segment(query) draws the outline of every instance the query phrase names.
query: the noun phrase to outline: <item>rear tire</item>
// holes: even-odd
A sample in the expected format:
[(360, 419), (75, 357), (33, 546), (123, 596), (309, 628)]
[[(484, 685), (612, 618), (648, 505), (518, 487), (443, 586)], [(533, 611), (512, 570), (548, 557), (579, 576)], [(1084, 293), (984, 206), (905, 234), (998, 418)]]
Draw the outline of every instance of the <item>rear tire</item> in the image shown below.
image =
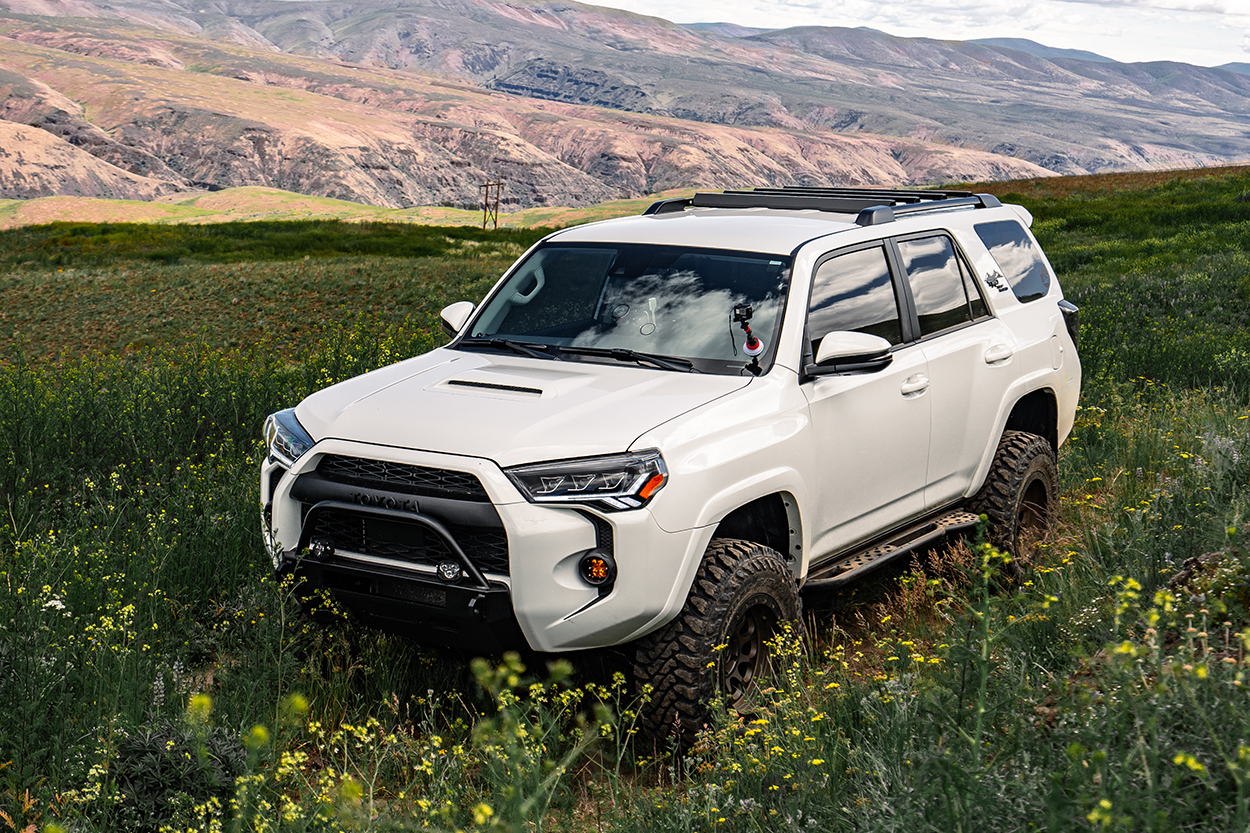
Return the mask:
[(1019, 431), (1004, 431), (989, 473), (983, 486), (969, 503), (971, 512), (988, 516), (990, 543), (1018, 559), (1027, 559), (1037, 543), (1046, 536), (1053, 524), (1058, 492), (1057, 464), (1051, 445), (1041, 436)]
[(774, 550), (752, 542), (734, 539), (713, 539), (708, 546), (683, 609), (673, 621), (635, 643), (634, 677), (639, 688), (651, 686), (650, 701), (640, 713), (640, 728), (645, 737), (659, 744), (674, 742), (681, 752), (689, 748), (695, 737), (711, 720), (708, 703), (721, 693), (730, 709), (747, 710), (758, 678), (769, 671), (769, 652), (766, 644), (788, 621), (795, 637), (803, 638), (801, 603), (796, 582), (787, 564)]

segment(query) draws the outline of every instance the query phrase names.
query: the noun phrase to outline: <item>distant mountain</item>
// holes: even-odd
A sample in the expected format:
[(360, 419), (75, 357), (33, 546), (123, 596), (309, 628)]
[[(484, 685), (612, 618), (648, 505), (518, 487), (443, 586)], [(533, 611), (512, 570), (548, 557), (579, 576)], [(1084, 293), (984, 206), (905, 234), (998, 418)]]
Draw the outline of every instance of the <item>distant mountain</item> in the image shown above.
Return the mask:
[(1216, 68), (1226, 70), (1242, 74), (1250, 75), (1250, 63), (1245, 63), (1236, 62), (1232, 63), (1227, 63)]
[(1019, 38), (984, 38), (971, 40), (967, 42), (988, 46), (1012, 49), (1043, 58), (1069, 58), (1092, 61), (1100, 63), (1116, 63), (1114, 60), (1088, 51), (1050, 47), (1031, 40)]
[(732, 23), (722, 22), (702, 23), (680, 24), (685, 28), (708, 33), (730, 37), (739, 38), (762, 34), (775, 30), (772, 29), (747, 27)]
[(736, 37), (565, 0), (0, 0), (0, 119), (31, 126), (161, 190), (255, 185), (393, 207), (427, 204), (471, 205), (485, 180), (502, 174), (511, 205), (586, 204), (680, 187), (924, 183), (1155, 168), (1196, 167), (1250, 159), (1250, 76), (1174, 63), (1117, 64), (1066, 56), (1047, 58), (1008, 47), (897, 37), (873, 30), (803, 27)]
[[(513, 208), (549, 205), (584, 205), (689, 186), (876, 184), (1027, 177), (1047, 172), (1023, 160), (906, 137), (844, 135), (821, 129), (722, 125), (507, 95), (450, 75), (383, 68), (256, 47), (259, 31), (221, 26), (216, 31), (234, 31), (233, 41), (213, 42), (198, 31), (156, 30), (118, 19), (0, 18), (0, 125), (11, 125), (0, 136), (0, 196), (101, 195), (147, 199), (171, 191), (257, 186), (395, 208), (423, 205), (474, 206), (480, 198), (482, 182), (504, 177), (504, 203)], [(590, 78), (592, 87), (580, 91), (604, 99), (592, 70), (567, 71), (566, 79)]]

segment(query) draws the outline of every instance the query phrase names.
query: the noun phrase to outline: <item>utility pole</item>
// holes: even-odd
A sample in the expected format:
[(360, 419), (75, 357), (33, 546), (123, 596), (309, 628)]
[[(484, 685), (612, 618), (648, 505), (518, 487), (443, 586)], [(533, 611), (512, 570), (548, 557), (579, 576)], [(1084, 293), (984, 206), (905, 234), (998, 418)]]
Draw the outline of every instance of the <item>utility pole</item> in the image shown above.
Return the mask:
[[(498, 229), (498, 219), (500, 199), (502, 187), (502, 177), (497, 176), (496, 181), (484, 183), (480, 188), (484, 190), (483, 205), (483, 229), (485, 229), (488, 221), (493, 219), (494, 228)], [(493, 192), (493, 203), (492, 200), (492, 190)]]

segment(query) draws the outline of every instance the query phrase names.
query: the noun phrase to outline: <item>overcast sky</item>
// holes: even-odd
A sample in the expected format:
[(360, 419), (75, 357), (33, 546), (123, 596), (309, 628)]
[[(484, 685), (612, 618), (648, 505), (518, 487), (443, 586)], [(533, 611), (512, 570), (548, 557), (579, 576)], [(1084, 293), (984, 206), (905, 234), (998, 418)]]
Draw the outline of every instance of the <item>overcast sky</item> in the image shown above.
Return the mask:
[(1087, 50), (1123, 62), (1174, 60), (1210, 67), (1230, 62), (1250, 62), (1250, 0), (895, 0), (890, 4), (873, 0), (589, 0), (600, 5), (621, 8), (661, 17), (678, 23), (727, 22), (768, 29), (808, 25), (852, 27), (866, 26), (899, 36), (962, 40), (991, 37), (1020, 37), (1055, 47)]

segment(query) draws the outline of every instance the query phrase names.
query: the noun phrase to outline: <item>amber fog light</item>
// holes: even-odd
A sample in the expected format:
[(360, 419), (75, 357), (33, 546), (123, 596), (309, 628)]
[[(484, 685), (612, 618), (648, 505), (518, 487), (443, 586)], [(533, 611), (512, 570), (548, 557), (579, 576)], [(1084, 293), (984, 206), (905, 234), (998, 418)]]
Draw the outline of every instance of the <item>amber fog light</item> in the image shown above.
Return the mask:
[(598, 587), (611, 583), (616, 578), (616, 565), (611, 556), (599, 550), (591, 550), (580, 559), (578, 567), (582, 579), (592, 586)]

